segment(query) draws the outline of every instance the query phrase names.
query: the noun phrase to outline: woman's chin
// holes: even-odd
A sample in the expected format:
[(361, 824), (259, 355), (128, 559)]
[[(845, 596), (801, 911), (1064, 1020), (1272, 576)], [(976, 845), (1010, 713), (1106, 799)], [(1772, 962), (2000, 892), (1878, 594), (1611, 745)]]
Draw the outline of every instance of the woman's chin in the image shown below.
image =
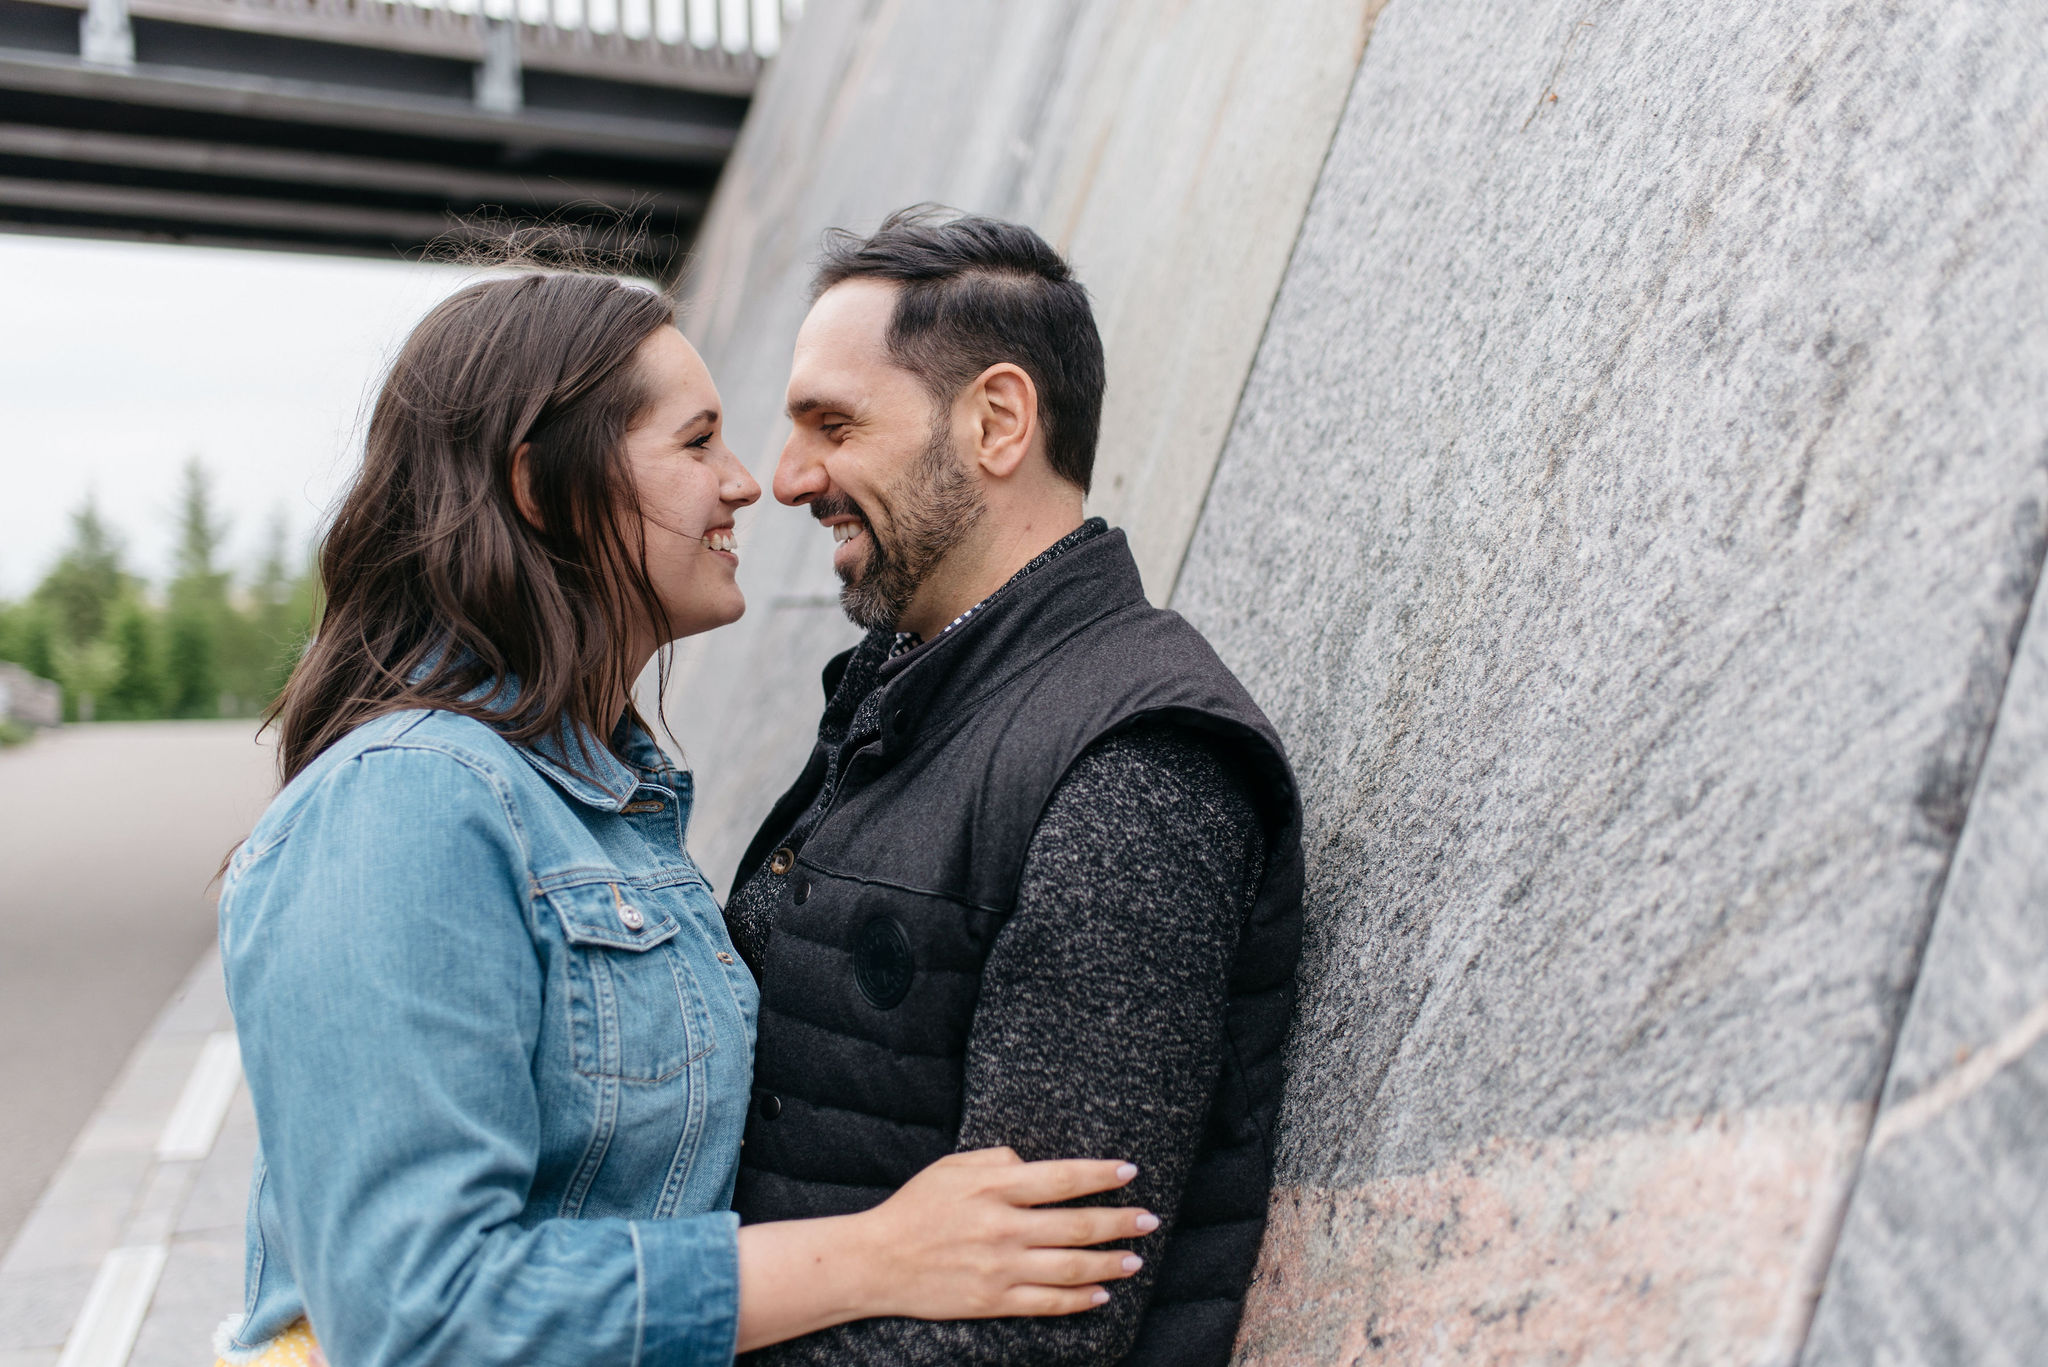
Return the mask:
[(676, 640), (696, 636), (735, 623), (744, 615), (746, 608), (744, 597), (735, 586), (728, 597), (722, 597), (720, 601), (696, 604), (688, 615), (678, 614), (673, 617), (677, 631)]

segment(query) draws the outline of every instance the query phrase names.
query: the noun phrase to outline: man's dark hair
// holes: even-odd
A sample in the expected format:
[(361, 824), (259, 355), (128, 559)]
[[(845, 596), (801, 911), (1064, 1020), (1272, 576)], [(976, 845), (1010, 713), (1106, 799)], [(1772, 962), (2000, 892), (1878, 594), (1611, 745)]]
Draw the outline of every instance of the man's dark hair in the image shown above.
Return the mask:
[(872, 278), (899, 282), (899, 293), (887, 340), (892, 360), (917, 376), (938, 403), (949, 404), (960, 389), (991, 365), (1008, 361), (1024, 370), (1035, 384), (1048, 459), (1054, 471), (1086, 492), (1092, 476), (1105, 380), (1104, 352), (1085, 290), (1055, 250), (1029, 227), (983, 216), (963, 215), (938, 206), (920, 205), (893, 213), (866, 239), (839, 228), (827, 232), (811, 298), (851, 278)]

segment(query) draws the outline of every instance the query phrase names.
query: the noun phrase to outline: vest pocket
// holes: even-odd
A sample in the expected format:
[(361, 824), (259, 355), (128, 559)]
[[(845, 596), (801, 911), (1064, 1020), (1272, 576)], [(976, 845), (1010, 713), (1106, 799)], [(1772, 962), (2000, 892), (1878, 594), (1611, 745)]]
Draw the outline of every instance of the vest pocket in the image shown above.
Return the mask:
[(674, 942), (679, 926), (673, 914), (653, 904), (653, 897), (620, 881), (553, 889), (544, 894), (560, 920), (568, 947), (565, 957), (569, 990), (569, 1032), (572, 1067), (583, 1076), (637, 1082), (665, 1082), (711, 1053), (712, 1041), (709, 1013), (689, 964)]

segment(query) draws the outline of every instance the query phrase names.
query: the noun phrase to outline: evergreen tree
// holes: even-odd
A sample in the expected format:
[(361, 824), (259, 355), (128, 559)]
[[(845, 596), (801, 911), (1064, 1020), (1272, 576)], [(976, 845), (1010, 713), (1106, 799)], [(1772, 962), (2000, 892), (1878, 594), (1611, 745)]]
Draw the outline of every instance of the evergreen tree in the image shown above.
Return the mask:
[(180, 532), (175, 575), (168, 589), (166, 676), (169, 712), (176, 717), (210, 717), (219, 715), (223, 683), (221, 649), (230, 614), (227, 598), (227, 575), (216, 568), (216, 560), (226, 528), (213, 514), (209, 477), (196, 457), (187, 463), (180, 506)]
[(17, 603), (0, 603), (0, 660), (19, 664), (26, 645), (28, 605)]
[(240, 715), (260, 712), (275, 693), (278, 658), (290, 650), (292, 631), (286, 619), (292, 585), (287, 560), (288, 527), (281, 510), (272, 519), (266, 551), (254, 577), (240, 598), (239, 611), (230, 615), (222, 645), (223, 685)]
[(121, 566), (121, 544), (101, 518), (93, 495), (89, 494), (84, 503), (72, 516), (73, 528), (72, 541), (34, 592), (34, 600), (52, 615), (59, 643), (79, 648), (103, 636), (113, 606), (131, 581)]
[(31, 603), (23, 608), (24, 618), (20, 641), (20, 653), (16, 658), (17, 662), (31, 673), (45, 679), (53, 680), (57, 677), (55, 632), (50, 613)]
[(144, 602), (132, 594), (116, 610), (110, 632), (117, 662), (116, 672), (99, 715), (107, 720), (145, 720), (164, 715), (164, 678), (157, 645), (157, 623)]
[(122, 568), (120, 539), (102, 519), (91, 497), (73, 516), (72, 541), (27, 601), (0, 604), (0, 656), (61, 685), (68, 720), (131, 720), (258, 714), (277, 696), (306, 645), (321, 602), (316, 572), (291, 552), (289, 525), (281, 510), (273, 519), (265, 555), (244, 592), (232, 592), (231, 575), (219, 565), (226, 527), (214, 508), (212, 483), (197, 459), (184, 469), (174, 578), (158, 600)]
[(324, 607), (324, 591), (319, 576), (317, 562), (310, 557), (293, 581), (284, 616), (291, 628), (286, 647), (278, 656), (273, 675), (272, 699), (281, 693), (292, 672), (310, 644)]

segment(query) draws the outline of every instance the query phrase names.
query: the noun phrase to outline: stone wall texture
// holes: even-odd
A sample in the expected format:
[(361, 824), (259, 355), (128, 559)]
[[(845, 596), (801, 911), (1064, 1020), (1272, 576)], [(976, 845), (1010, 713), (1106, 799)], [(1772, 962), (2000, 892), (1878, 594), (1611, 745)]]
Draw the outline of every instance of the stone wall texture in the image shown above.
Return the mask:
[[(2048, 517), (2048, 25), (2030, 4), (1399, 0), (1387, 4), (813, 3), (763, 92), (714, 207), (684, 319), (724, 387), (737, 440), (765, 474), (780, 440), (779, 392), (818, 230), (928, 198), (1028, 219), (1071, 252), (1102, 308), (1113, 390), (1099, 508), (1131, 528), (1153, 590), (1205, 630), (1292, 747), (1309, 812), (1310, 929), (1273, 1224), (1238, 1349), (1241, 1364), (2038, 1363), (2048, 1335), (2048, 631), (2036, 602)], [(795, 769), (818, 708), (814, 666), (844, 639), (822, 537), (797, 514), (769, 509), (743, 528), (750, 618), (679, 655), (672, 707), (707, 793), (693, 842), (721, 878), (747, 829)]]
[[(1031, 223), (1071, 259), (1092, 293), (1111, 371), (1092, 509), (1128, 527), (1150, 593), (1161, 602), (1170, 591), (1292, 244), (1381, 0), (1295, 0), (1272, 8), (1228, 0), (873, 0), (812, 3), (767, 78), (709, 212), (678, 313), (720, 384), (730, 439), (765, 485), (788, 429), (782, 409), (791, 347), (808, 304), (808, 280), (826, 227), (872, 230), (889, 211), (926, 200)], [(839, 612), (828, 537), (803, 516), (772, 506), (740, 521), (742, 578), (751, 606), (746, 621), (679, 650), (670, 689), (671, 718), (703, 785), (691, 842), (715, 879), (727, 879), (753, 829), (807, 754), (819, 710), (818, 667), (853, 637)]]

